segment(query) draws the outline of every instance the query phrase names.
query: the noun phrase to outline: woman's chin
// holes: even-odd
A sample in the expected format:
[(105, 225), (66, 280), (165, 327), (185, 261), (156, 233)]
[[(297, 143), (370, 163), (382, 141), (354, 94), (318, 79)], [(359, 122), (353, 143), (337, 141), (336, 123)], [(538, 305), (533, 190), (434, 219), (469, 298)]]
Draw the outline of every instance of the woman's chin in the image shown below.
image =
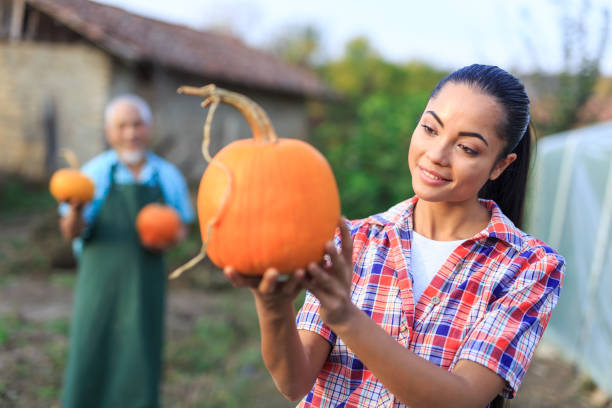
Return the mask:
[(415, 194), (419, 199), (432, 202), (447, 201), (449, 197), (447, 193), (441, 191), (442, 189), (428, 186), (414, 185), (417, 183), (413, 183), (413, 190)]

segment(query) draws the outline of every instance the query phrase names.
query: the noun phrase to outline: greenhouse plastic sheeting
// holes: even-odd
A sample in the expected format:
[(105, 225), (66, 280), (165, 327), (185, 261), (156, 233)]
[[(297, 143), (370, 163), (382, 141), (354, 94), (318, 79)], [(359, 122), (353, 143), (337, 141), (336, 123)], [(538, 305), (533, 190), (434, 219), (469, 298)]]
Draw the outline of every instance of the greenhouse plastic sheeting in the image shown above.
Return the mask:
[(544, 341), (548, 341), (560, 348), (564, 356), (593, 378), (600, 387), (612, 396), (612, 158), (612, 121), (545, 137), (539, 141), (527, 209), (527, 231), (546, 242), (566, 258), (566, 274), (560, 298), (544, 336)]

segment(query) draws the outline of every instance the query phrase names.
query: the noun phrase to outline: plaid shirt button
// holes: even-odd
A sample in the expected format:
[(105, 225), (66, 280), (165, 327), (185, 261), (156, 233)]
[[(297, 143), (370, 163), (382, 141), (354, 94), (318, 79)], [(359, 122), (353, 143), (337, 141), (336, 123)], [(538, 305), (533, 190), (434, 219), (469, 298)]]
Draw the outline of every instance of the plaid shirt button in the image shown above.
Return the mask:
[(432, 296), (431, 302), (434, 306), (440, 303), (440, 298), (438, 296), (434, 296), (433, 298)]

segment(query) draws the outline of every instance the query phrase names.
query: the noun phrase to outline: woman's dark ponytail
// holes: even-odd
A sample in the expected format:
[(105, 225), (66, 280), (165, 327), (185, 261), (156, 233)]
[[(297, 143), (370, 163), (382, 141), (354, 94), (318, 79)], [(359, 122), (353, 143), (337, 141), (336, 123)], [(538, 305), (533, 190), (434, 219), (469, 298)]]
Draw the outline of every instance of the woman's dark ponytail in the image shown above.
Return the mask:
[(507, 153), (514, 153), (518, 156), (515, 161), (509, 165), (497, 179), (488, 181), (479, 192), (479, 197), (495, 201), (506, 216), (519, 228), (522, 226), (524, 205), (526, 193), (526, 187), (530, 165), (531, 144), (532, 140), (532, 127), (528, 126), (523, 137), (512, 151)]
[(525, 200), (527, 177), (530, 161), (532, 131), (530, 127), (529, 99), (522, 83), (511, 74), (496, 66), (474, 64), (462, 68), (450, 74), (441, 81), (432, 92), (430, 98), (434, 98), (443, 86), (448, 82), (465, 84), (475, 88), (493, 97), (498, 102), (505, 114), (500, 120), (498, 127), (498, 135), (505, 141), (505, 146), (499, 157), (499, 161), (511, 153), (515, 153), (517, 157), (496, 180), (490, 180), (484, 185), (479, 193), (479, 197), (495, 201), (507, 217), (517, 226), (521, 227), (523, 208)]

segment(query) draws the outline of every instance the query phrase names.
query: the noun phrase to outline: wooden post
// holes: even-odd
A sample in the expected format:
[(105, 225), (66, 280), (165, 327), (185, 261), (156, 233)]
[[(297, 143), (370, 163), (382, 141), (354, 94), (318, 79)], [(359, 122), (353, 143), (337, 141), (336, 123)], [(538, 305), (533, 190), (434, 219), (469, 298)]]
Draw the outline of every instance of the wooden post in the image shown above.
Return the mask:
[(50, 174), (58, 168), (57, 163), (57, 113), (55, 101), (52, 97), (48, 97), (45, 101), (43, 108), (43, 132), (45, 140), (45, 165), (47, 173)]
[(25, 40), (33, 40), (37, 33), (40, 17), (40, 13), (37, 9), (30, 8), (26, 24), (25, 34), (24, 36)]
[(4, 39), (5, 38), (5, 34), (9, 34), (8, 33), (7, 27), (5, 27), (4, 20), (5, 8), (6, 6), (3, 1), (0, 1), (0, 39)]
[(11, 41), (15, 41), (20, 40), (22, 35), (24, 18), (25, 12), (25, 0), (13, 0), (10, 28), (9, 38)]

